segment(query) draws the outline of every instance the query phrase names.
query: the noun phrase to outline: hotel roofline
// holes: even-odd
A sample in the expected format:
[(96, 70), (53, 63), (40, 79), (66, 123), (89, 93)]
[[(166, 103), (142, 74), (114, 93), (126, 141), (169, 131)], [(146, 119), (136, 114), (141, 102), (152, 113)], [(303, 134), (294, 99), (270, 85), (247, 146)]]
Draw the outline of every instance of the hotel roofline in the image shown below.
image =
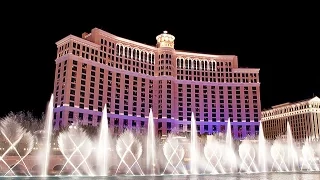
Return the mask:
[[(93, 28), (90, 33), (84, 33), (82, 38), (72, 35), (70, 35), (56, 42), (56, 45), (59, 46), (63, 44), (67, 41), (72, 40), (70, 41), (75, 41), (82, 44), (85, 44), (92, 47), (98, 48), (101, 46), (100, 45), (90, 41), (89, 38), (92, 34), (97, 33), (103, 36), (110, 38), (112, 38), (121, 42), (128, 43), (129, 45), (133, 45), (138, 46), (142, 49), (144, 48), (147, 50), (157, 50), (158, 48), (154, 46), (144, 44), (120, 37), (117, 36), (110, 33), (97, 28)], [(216, 55), (201, 53), (197, 53), (179, 50), (175, 50), (175, 52), (177, 56), (181, 55), (190, 56), (198, 56), (210, 58), (229, 58), (233, 59), (238, 57), (235, 55)]]
[(282, 109), (287, 108), (291, 106), (299, 106), (306, 103), (315, 102), (319, 102), (320, 104), (320, 98), (316, 96), (315, 97), (306, 99), (304, 100), (293, 102), (288, 102), (273, 106), (271, 108), (267, 109), (261, 111), (262, 114), (269, 113), (267, 112), (273, 111), (278, 109)]

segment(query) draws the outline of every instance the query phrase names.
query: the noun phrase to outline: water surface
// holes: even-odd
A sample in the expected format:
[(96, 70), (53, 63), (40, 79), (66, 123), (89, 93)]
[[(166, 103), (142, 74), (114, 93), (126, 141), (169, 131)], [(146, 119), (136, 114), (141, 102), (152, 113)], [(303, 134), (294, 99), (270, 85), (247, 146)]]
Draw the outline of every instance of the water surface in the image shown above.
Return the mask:
[(12, 177), (10, 178), (6, 177), (6, 179), (23, 180), (320, 180), (320, 172), (300, 172), (292, 173), (294, 172), (286, 173), (278, 173), (272, 172), (274, 173), (268, 173), (246, 174), (234, 174), (214, 175), (182, 176), (116, 176), (98, 177), (100, 176), (94, 177), (74, 177), (76, 176), (70, 177), (66, 176), (46, 177), (48, 178), (40, 177)]

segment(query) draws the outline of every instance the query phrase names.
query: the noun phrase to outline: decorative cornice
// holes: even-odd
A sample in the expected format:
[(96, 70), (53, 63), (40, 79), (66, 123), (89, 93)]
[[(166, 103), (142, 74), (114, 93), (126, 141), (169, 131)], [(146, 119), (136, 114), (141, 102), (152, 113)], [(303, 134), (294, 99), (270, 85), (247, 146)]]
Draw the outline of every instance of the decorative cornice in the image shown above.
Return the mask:
[(230, 59), (230, 60), (234, 58), (235, 57), (237, 56), (233, 55), (214, 55), (208, 54), (196, 53), (183, 51), (177, 50), (175, 52), (177, 56), (187, 56), (191, 58), (197, 59), (198, 58), (203, 58), (201, 59), (208, 58), (214, 58), (221, 59), (219, 58), (226, 59)]
[[(304, 107), (302, 106), (308, 105), (315, 102), (316, 103), (320, 103), (320, 98), (316, 97), (313, 98), (301, 101), (290, 103), (285, 103), (273, 106), (272, 109), (263, 110), (261, 113), (263, 114), (261, 115), (269, 114), (267, 113), (272, 113), (283, 110), (293, 108), (300, 107)], [(307, 107), (305, 108), (300, 108), (303, 109), (309, 108)]]
[(281, 118), (295, 115), (309, 113), (320, 113), (320, 108), (312, 108), (308, 107), (308, 108), (298, 110), (284, 113), (278, 114), (273, 115), (264, 117), (261, 118), (261, 121), (267, 121), (269, 120)]
[(127, 39), (120, 37), (117, 36), (110, 33), (97, 28), (95, 28), (91, 31), (95, 31), (99, 32), (100, 35), (110, 38), (114, 39), (132, 46), (138, 46), (142, 48), (145, 48), (151, 50), (156, 50), (157, 48), (153, 46), (148, 45), (141, 43), (137, 42)]
[[(91, 36), (95, 36), (95, 34), (99, 35), (118, 41), (114, 43), (123, 44), (123, 46), (125, 46), (134, 48), (138, 48), (144, 51), (151, 51), (155, 53), (159, 50), (159, 48), (141, 43), (137, 42), (114, 35), (108, 32), (102, 30), (98, 28), (93, 28), (90, 33), (85, 36), (86, 37)], [(230, 60), (237, 60), (237, 56), (235, 55), (217, 55), (198, 53), (189, 52), (177, 50), (173, 50), (176, 57), (180, 57), (185, 59), (189, 58), (192, 59), (207, 60), (211, 61), (213, 60), (217, 61)], [(57, 46), (61, 46), (69, 41), (74, 41), (81, 44), (92, 47), (92, 48), (99, 49), (100, 45), (92, 42), (88, 40), (72, 35), (70, 35), (66, 37), (57, 42), (56, 43)], [(253, 68), (255, 69), (247, 68), (249, 69), (242, 68), (238, 68), (239, 71), (246, 72), (250, 72), (254, 71), (255, 72), (259, 72), (259, 69)], [(237, 71), (234, 68), (233, 71)]]
[[(95, 28), (91, 31), (97, 31), (100, 35), (123, 42), (123, 43), (125, 46), (127, 42), (128, 45), (135, 46), (133, 45), (137, 46), (151, 50), (158, 50), (159, 48), (141, 43), (137, 42), (114, 35), (108, 32), (102, 30), (98, 28)], [(195, 53), (177, 50), (175, 50), (175, 54), (178, 56), (186, 56), (194, 58), (202, 59), (209, 58), (228, 59), (232, 60), (234, 58), (238, 56), (232, 55), (213, 55), (209, 54)]]
[(192, 58), (190, 57), (176, 56), (176, 60), (181, 59), (185, 60), (198, 61), (202, 61), (215, 62), (216, 64), (216, 59), (214, 58), (196, 58), (198, 57), (194, 58), (195, 57)]
[(56, 45), (59, 46), (63, 45), (68, 42), (73, 41), (78, 42), (76, 43), (82, 44), (87, 46), (92, 47), (96, 49), (99, 49), (100, 47), (100, 45), (94, 43), (84, 39), (78, 37), (73, 35), (70, 35), (56, 42)]
[(232, 68), (232, 72), (237, 73), (259, 73), (260, 69), (258, 68)]

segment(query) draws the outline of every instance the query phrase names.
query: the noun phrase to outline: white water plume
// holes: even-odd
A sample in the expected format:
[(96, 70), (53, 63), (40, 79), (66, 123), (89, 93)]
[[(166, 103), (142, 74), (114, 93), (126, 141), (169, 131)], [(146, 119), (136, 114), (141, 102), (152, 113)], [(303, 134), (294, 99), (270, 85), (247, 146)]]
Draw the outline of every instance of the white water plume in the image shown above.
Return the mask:
[(312, 171), (319, 171), (319, 168), (316, 161), (316, 154), (314, 150), (311, 145), (310, 145), (308, 141), (306, 141), (302, 148), (302, 162), (300, 171), (306, 169)]
[[(125, 132), (121, 134), (117, 140), (116, 145), (116, 151), (119, 157), (120, 157), (120, 161), (116, 171), (116, 175), (119, 172), (120, 168), (124, 166), (125, 172), (125, 174), (136, 175), (134, 174), (144, 175), (144, 174), (138, 161), (140, 158), (142, 154), (142, 146), (139, 140), (135, 137), (131, 131), (125, 131)], [(136, 172), (135, 170), (137, 170), (137, 174)]]
[(249, 173), (255, 172), (259, 172), (259, 171), (255, 162), (256, 154), (256, 152), (254, 148), (249, 140), (243, 140), (239, 147), (239, 155), (241, 159), (240, 170), (241, 171), (243, 171)]
[(91, 169), (91, 165), (87, 160), (90, 155), (92, 151), (92, 142), (85, 132), (80, 128), (78, 128), (70, 126), (69, 130), (65, 132), (60, 133), (58, 140), (59, 148), (64, 157), (65, 157), (66, 161), (60, 172), (60, 174), (64, 171), (68, 164), (69, 165), (73, 168), (71, 175), (80, 175), (84, 174), (82, 172), (89, 175), (94, 175)]
[(285, 143), (284, 145), (281, 141), (282, 140), (276, 140), (272, 146), (271, 147), (271, 156), (273, 160), (273, 165), (272, 163), (271, 171), (289, 171), (288, 167), (286, 163), (287, 155)]
[[(305, 172), (314, 171), (319, 171), (320, 142), (314, 139), (316, 137), (306, 138), (305, 142), (294, 141), (289, 123), (286, 137), (284, 134), (281, 139), (265, 141), (261, 124), (258, 139), (251, 137), (241, 141), (233, 140), (231, 122), (228, 120), (227, 133), (219, 132), (221, 136), (207, 135), (198, 135), (197, 125), (192, 117), (190, 140), (185, 133), (172, 132), (176, 135), (170, 134), (157, 139), (154, 127), (152, 111), (150, 111), (148, 127), (148, 134), (142, 134), (131, 131), (126, 131), (115, 138), (116, 146), (109, 145), (114, 143), (109, 131), (106, 107), (104, 108), (100, 130), (96, 138), (93, 136), (95, 129), (86, 129), (90, 136), (77, 126), (70, 126), (69, 130), (60, 132), (57, 139), (50, 140), (52, 132), (50, 128), (52, 121), (53, 107), (50, 100), (46, 121), (47, 127), (39, 133), (26, 128), (13, 114), (0, 120), (0, 173), (4, 176), (16, 176), (20, 175), (29, 176), (37, 175), (46, 176), (50, 173), (57, 175), (82, 176), (107, 176), (113, 174), (120, 175), (176, 175), (180, 174), (184, 175), (200, 173), (206, 174), (243, 173), (267, 172), (282, 171), (290, 172), (297, 171)], [(198, 164), (191, 164), (190, 173), (188, 167), (190, 161)], [(32, 133), (41, 140), (36, 142)], [(97, 139), (94, 144), (90, 138)], [(59, 145), (57, 149), (56, 140)], [(41, 162), (36, 161), (39, 158)], [(161, 149), (156, 147), (164, 147)]]
[(169, 172), (169, 174), (188, 174), (188, 173), (183, 163), (183, 160), (185, 155), (185, 151), (183, 147), (180, 143), (178, 138), (177, 138), (173, 135), (169, 135), (169, 136), (166, 140), (163, 146), (163, 152), (167, 162), (166, 163), (162, 174), (168, 174), (165, 172)]
[[(26, 173), (26, 175), (31, 176), (29, 169), (24, 160), (31, 152), (34, 145), (34, 137), (16, 121), (12, 121), (12, 119), (8, 118), (4, 118), (1, 122), (0, 126), (0, 130), (2, 137), (3, 135), (2, 139), (6, 142), (2, 148), (4, 149), (3, 153), (1, 154), (0, 161), (2, 161), (8, 169), (8, 171), (3, 175), (11, 175), (15, 176), (16, 175), (13, 170), (18, 164), (22, 164), (24, 166)], [(9, 166), (9, 164), (5, 161), (5, 157), (10, 155), (14, 155), (18, 157), (18, 160), (13, 165)]]
[(221, 143), (217, 140), (215, 136), (212, 135), (207, 137), (206, 145), (204, 147), (204, 155), (207, 161), (207, 164), (205, 168), (204, 173), (208, 172), (212, 174), (215, 174), (226, 173), (222, 164), (223, 159), (224, 149), (225, 145)]

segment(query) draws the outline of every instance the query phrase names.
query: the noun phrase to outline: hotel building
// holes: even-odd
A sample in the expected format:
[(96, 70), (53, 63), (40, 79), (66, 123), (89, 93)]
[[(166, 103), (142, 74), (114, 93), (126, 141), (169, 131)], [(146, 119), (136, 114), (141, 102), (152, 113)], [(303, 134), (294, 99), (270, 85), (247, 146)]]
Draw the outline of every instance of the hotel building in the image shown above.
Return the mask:
[(315, 97), (313, 98), (298, 102), (292, 103), (286, 103), (274, 106), (269, 110), (262, 111), (262, 116), (261, 120), (264, 130), (264, 134), (266, 138), (271, 140), (275, 139), (280, 136), (285, 136), (287, 131), (287, 122), (289, 122), (292, 132), (293, 138), (299, 141), (303, 141), (308, 138), (310, 140), (320, 140), (320, 98)]
[(70, 35), (57, 42), (57, 52), (54, 88), (55, 101), (54, 118), (54, 125), (55, 129), (74, 123), (79, 123), (91, 126), (97, 126), (101, 120), (101, 112), (105, 104), (107, 104), (108, 118), (112, 133), (119, 133), (126, 129), (131, 129), (139, 133), (145, 133), (148, 121), (149, 108), (152, 108), (158, 135), (165, 135), (171, 131), (180, 132), (190, 131), (191, 114), (194, 112), (199, 133), (211, 133), (225, 131), (228, 118), (231, 119), (234, 136), (240, 138), (257, 132), (261, 113), (260, 96), (259, 69), (243, 68), (238, 68), (238, 58), (234, 55), (215, 55), (195, 53), (175, 50), (174, 45), (175, 37), (165, 31), (156, 37), (156, 46), (147, 45), (113, 35), (100, 29), (95, 28), (89, 33), (83, 33), (82, 38)]

